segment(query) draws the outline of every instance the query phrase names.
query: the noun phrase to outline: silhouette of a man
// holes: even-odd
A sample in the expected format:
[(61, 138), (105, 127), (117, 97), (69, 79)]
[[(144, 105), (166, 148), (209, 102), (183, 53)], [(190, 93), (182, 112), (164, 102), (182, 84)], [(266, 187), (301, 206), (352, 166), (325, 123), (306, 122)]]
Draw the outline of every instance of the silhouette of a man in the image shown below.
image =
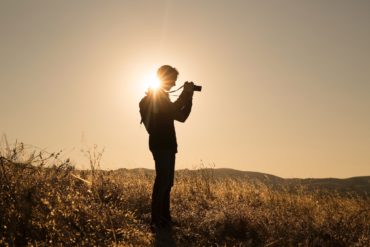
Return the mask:
[(172, 220), (170, 212), (170, 193), (174, 180), (175, 158), (177, 151), (177, 144), (174, 120), (184, 122), (188, 117), (191, 111), (192, 105), (193, 88), (194, 86), (193, 82), (185, 82), (183, 91), (175, 102), (171, 102), (168, 91), (175, 85), (179, 73), (176, 69), (168, 65), (163, 65), (158, 69), (157, 74), (160, 81), (160, 87), (156, 90), (149, 90), (146, 96), (140, 102), (140, 110), (142, 114), (142, 120), (149, 134), (149, 148), (152, 153), (155, 163), (156, 175), (152, 195), (152, 217), (151, 226), (152, 230), (172, 225)]

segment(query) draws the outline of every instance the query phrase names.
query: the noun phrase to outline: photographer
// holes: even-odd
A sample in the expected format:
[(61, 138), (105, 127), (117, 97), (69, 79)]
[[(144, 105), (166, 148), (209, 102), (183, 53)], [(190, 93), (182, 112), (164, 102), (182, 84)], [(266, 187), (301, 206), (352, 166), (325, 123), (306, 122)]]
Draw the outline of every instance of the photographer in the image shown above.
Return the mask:
[(156, 176), (153, 188), (152, 199), (152, 216), (151, 227), (152, 231), (158, 228), (171, 226), (173, 222), (170, 213), (170, 192), (174, 182), (175, 156), (177, 152), (177, 144), (174, 120), (185, 122), (191, 112), (192, 104), (193, 89), (197, 89), (193, 82), (185, 82), (182, 93), (175, 102), (171, 102), (169, 96), (169, 90), (176, 85), (176, 81), (178, 76), (178, 71), (174, 68), (168, 65), (163, 65), (157, 70), (157, 75), (160, 80), (160, 88), (156, 90), (149, 90), (146, 96), (140, 102), (140, 111), (143, 122), (149, 134), (149, 148), (152, 153), (155, 163)]

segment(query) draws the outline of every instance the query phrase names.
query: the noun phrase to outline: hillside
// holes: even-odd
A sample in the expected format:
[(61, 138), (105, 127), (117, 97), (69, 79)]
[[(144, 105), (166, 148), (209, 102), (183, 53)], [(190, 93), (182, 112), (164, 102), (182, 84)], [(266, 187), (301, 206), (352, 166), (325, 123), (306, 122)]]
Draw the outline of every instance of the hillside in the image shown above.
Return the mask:
[[(283, 178), (273, 175), (264, 173), (238, 170), (226, 168), (219, 168), (215, 169), (209, 168), (195, 170), (183, 169), (176, 171), (177, 176), (192, 175), (206, 175), (214, 179), (220, 180), (225, 179), (231, 179), (244, 180), (253, 183), (262, 183), (268, 186), (275, 188), (287, 187), (288, 188), (296, 188), (299, 186), (305, 187), (305, 189), (320, 190), (328, 192), (349, 193), (356, 193), (362, 195), (370, 195), (370, 176), (365, 176), (346, 178), (342, 179), (336, 178), (306, 178), (302, 179), (296, 178)], [(154, 176), (154, 170), (142, 168), (128, 169), (122, 168), (111, 172), (118, 172), (144, 174), (148, 176)]]

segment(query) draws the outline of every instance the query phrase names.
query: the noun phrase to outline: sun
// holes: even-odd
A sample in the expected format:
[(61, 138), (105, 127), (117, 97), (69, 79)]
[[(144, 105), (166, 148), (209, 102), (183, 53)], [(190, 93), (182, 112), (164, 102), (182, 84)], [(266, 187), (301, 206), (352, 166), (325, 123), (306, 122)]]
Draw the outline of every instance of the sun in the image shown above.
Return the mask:
[(156, 74), (157, 73), (151, 73), (147, 75), (146, 75), (144, 79), (144, 88), (146, 89), (157, 90), (160, 86), (160, 82)]

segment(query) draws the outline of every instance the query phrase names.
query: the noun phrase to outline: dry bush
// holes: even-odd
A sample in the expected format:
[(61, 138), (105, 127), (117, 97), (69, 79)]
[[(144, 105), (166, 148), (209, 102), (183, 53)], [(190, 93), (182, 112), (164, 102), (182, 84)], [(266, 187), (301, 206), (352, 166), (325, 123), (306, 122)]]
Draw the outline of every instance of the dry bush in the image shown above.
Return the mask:
[(147, 245), (151, 243), (152, 239), (147, 226), (140, 221), (127, 205), (124, 196), (126, 192), (122, 184), (117, 183), (102, 171), (93, 169), (89, 171), (76, 171), (68, 160), (59, 160), (59, 154), (49, 154), (44, 158), (45, 154), (41, 152), (37, 155), (27, 153), (22, 143), (16, 143), (13, 148), (8, 148), (0, 154), (0, 223), (1, 227), (0, 236), (0, 245), (18, 246), (29, 245), (56, 245), (65, 246), (84, 245), (88, 246), (99, 245), (114, 245), (120, 242), (127, 242), (137, 245)]
[[(87, 153), (92, 169), (83, 171), (75, 170), (69, 161), (60, 158), (60, 153), (48, 154), (41, 152), (27, 152), (22, 143), (16, 143), (11, 149), (8, 145), (0, 151), (0, 246), (44, 245), (71, 246), (105, 246), (109, 245), (130, 246), (146, 246), (155, 244), (155, 236), (149, 232), (151, 191), (155, 173), (141, 170), (133, 171), (128, 170), (104, 171), (99, 168), (102, 151), (98, 151), (96, 147)], [(304, 187), (271, 187), (265, 184), (236, 178), (217, 179), (211, 170), (202, 168), (195, 171), (187, 171), (177, 172), (171, 200), (173, 217), (179, 224), (173, 231), (173, 237), (179, 246), (370, 246), (370, 200), (368, 196), (344, 195), (335, 192), (328, 194), (310, 190)]]

